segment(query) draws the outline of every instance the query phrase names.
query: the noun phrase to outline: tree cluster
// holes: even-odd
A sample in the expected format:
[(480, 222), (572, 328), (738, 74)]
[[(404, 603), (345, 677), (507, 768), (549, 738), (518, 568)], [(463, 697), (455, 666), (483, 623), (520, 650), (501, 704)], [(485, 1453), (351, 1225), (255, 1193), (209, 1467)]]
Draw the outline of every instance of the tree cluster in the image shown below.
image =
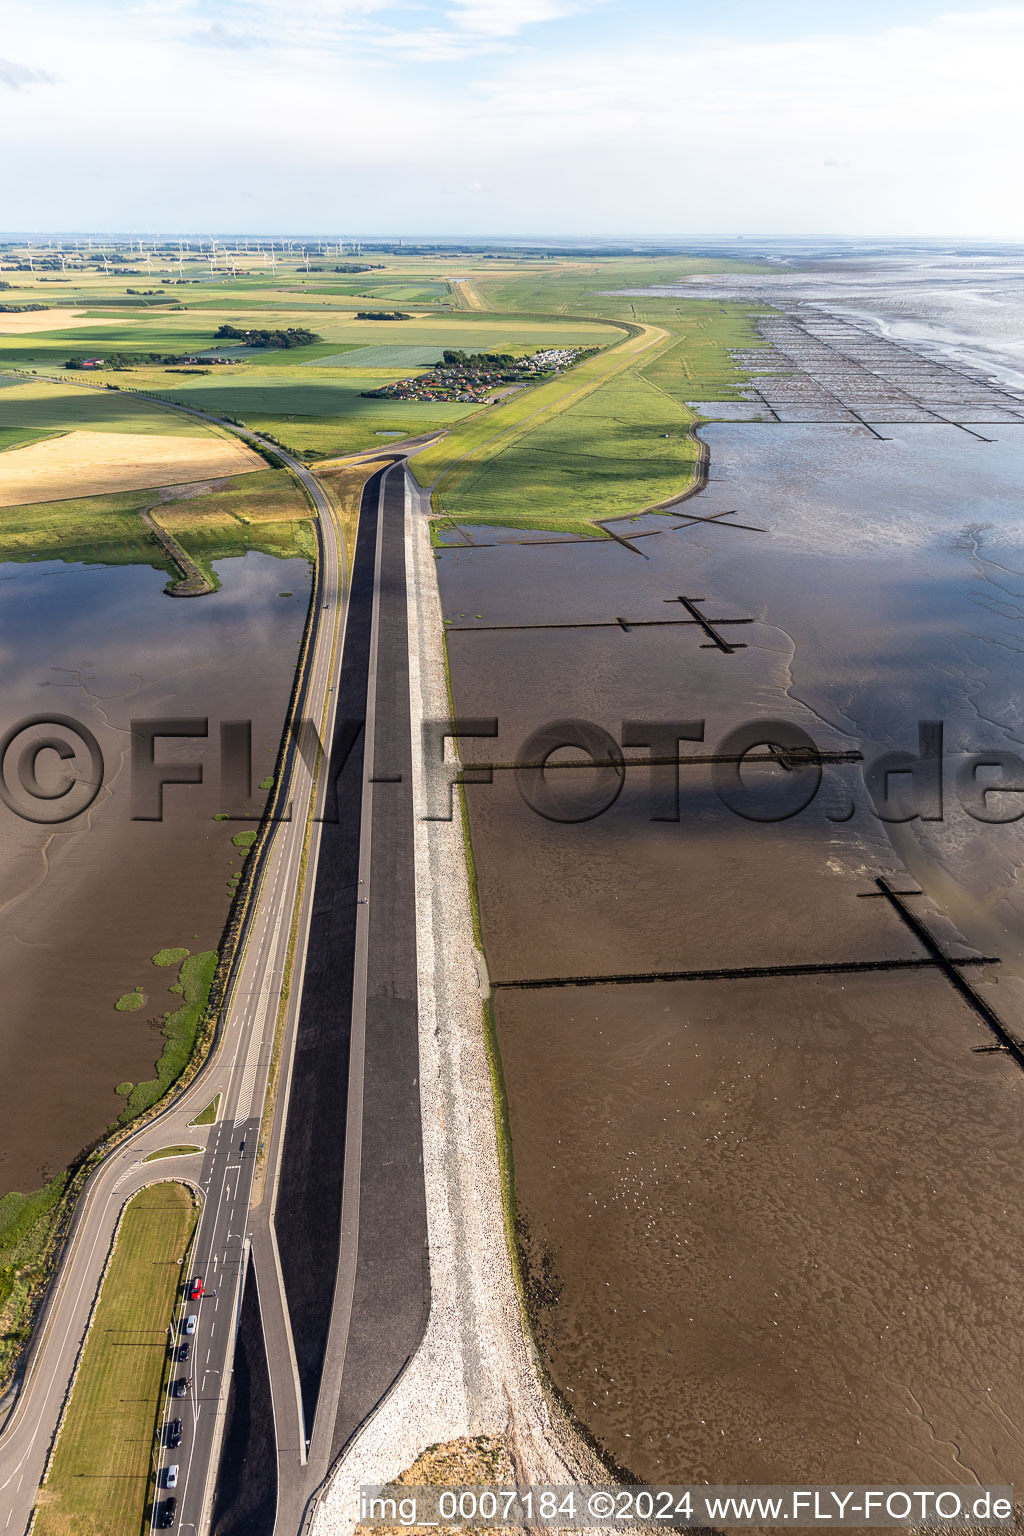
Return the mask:
[(460, 368), (466, 371), (490, 371), (507, 369), (513, 367), (517, 360), (513, 355), (500, 353), (476, 353), (468, 354), (464, 351), (455, 349), (444, 349), (440, 366), (444, 368)]
[(246, 346), (266, 348), (280, 348), (287, 349), (305, 346), (320, 342), (323, 338), (318, 334), (303, 328), (244, 330), (230, 324), (222, 324), (216, 332), (216, 337), (238, 339)]

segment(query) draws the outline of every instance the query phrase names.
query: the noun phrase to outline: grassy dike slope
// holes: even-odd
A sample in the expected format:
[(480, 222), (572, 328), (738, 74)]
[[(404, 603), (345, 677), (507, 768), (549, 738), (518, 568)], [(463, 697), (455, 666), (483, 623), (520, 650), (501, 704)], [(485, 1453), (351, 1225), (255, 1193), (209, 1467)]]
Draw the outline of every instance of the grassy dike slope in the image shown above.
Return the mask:
[(480, 285), (496, 312), (528, 304), (533, 313), (548, 307), (556, 315), (600, 317), (631, 331), (630, 337), (558, 379), (516, 397), (506, 405), (466, 420), (410, 463), (421, 484), (434, 487), (434, 508), (454, 521), (597, 534), (597, 520), (630, 515), (675, 498), (693, 483), (700, 452), (693, 430), (700, 414), (687, 402), (738, 397), (742, 376), (732, 361), (731, 349), (759, 345), (744, 306), (699, 300), (621, 295), (606, 291), (616, 285), (677, 280), (690, 274), (698, 264), (677, 262), (642, 268), (635, 262), (575, 263), (525, 276), (502, 275)]
[(138, 1193), (126, 1207), (48, 1474), (38, 1496), (34, 1536), (138, 1536), (153, 1492), (153, 1451), (168, 1364), (167, 1335), (197, 1219), (196, 1203), (190, 1191), (179, 1183), (160, 1183)]
[[(477, 515), (479, 520), (509, 522), (519, 526), (560, 528), (577, 520), (557, 503), (512, 508), (503, 516), (490, 510), (490, 500), (486, 505), (487, 516), (478, 516), (472, 491), (467, 498), (465, 487), (496, 480), (499, 494), (514, 494), (505, 471), (504, 457), (522, 441), (555, 422), (571, 407), (579, 405), (653, 351), (668, 343), (668, 333), (656, 326), (630, 326), (632, 334), (566, 373), (515, 395), (503, 405), (478, 413), (449, 432), (442, 440), (410, 459), (411, 468), (421, 486), (434, 486), (435, 507), (461, 520)], [(502, 471), (495, 477), (488, 472), (498, 463)], [(537, 522), (534, 511), (545, 520)]]

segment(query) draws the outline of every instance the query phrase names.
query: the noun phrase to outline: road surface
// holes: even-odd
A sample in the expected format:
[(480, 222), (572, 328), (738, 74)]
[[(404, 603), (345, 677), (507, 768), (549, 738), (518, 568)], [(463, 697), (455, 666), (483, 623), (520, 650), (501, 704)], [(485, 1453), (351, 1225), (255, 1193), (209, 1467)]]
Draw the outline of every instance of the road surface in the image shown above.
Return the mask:
[[(310, 762), (293, 752), (290, 768), (291, 820), (278, 822), (269, 843), (256, 902), (215, 1054), (174, 1105), (127, 1140), (90, 1178), (77, 1210), (61, 1269), (40, 1320), (22, 1387), (0, 1430), (0, 1534), (26, 1530), (120, 1210), (131, 1195), (150, 1182), (169, 1177), (187, 1177), (203, 1194), (203, 1209), (197, 1237), (195, 1266), (215, 1294), (203, 1301), (193, 1349), (192, 1386), (180, 1415), (185, 1421), (183, 1444), (173, 1457), (182, 1467), (178, 1493), (179, 1529), (201, 1530), (210, 1499), (213, 1467), (222, 1424), (256, 1151), (293, 912), (300, 893), (301, 854), (313, 785)], [(334, 686), (344, 608), (344, 554), (330, 499), (307, 467), (274, 444), (265, 443), (304, 483), (319, 514), (321, 546), (315, 600), (322, 604), (309, 658), (304, 714), (333, 732)], [(175, 1143), (200, 1145), (203, 1154), (146, 1164), (147, 1154)], [(214, 1126), (192, 1129), (188, 1122), (220, 1093), (219, 1119)], [(252, 441), (263, 442), (257, 434), (231, 427)]]

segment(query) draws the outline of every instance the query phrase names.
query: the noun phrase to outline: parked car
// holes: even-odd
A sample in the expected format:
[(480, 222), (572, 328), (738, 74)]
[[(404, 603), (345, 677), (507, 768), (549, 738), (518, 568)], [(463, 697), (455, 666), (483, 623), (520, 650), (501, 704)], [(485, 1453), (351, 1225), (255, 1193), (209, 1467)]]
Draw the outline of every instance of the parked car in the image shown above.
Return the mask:
[(177, 1486), (179, 1470), (179, 1464), (171, 1464), (166, 1468), (165, 1477), (165, 1487), (171, 1489)]
[(176, 1517), (177, 1499), (172, 1496), (164, 1501), (161, 1507), (158, 1525), (162, 1528), (167, 1528), (173, 1526)]
[(193, 1278), (189, 1294), (190, 1299), (197, 1300), (201, 1298), (204, 1294), (204, 1282), (203, 1277), (198, 1275)]
[(167, 1427), (167, 1436), (166, 1443), (169, 1448), (176, 1448), (180, 1447), (182, 1439), (183, 1424), (181, 1418), (170, 1421)]
[(184, 1330), (186, 1334), (190, 1336), (195, 1334), (198, 1322), (198, 1318), (196, 1314), (192, 1314), (186, 1317)]
[(187, 1393), (190, 1383), (190, 1378), (186, 1377), (181, 1377), (174, 1381), (172, 1388), (172, 1394), (178, 1398), (184, 1397)]

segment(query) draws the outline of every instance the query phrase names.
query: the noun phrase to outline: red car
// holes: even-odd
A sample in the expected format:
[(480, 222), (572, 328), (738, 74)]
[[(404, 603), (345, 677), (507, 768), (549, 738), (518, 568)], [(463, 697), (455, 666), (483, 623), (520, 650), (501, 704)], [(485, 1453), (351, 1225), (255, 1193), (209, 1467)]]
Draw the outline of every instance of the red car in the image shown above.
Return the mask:
[(197, 1276), (193, 1279), (189, 1294), (189, 1299), (194, 1300), (200, 1299), (204, 1294), (204, 1282), (202, 1276)]

